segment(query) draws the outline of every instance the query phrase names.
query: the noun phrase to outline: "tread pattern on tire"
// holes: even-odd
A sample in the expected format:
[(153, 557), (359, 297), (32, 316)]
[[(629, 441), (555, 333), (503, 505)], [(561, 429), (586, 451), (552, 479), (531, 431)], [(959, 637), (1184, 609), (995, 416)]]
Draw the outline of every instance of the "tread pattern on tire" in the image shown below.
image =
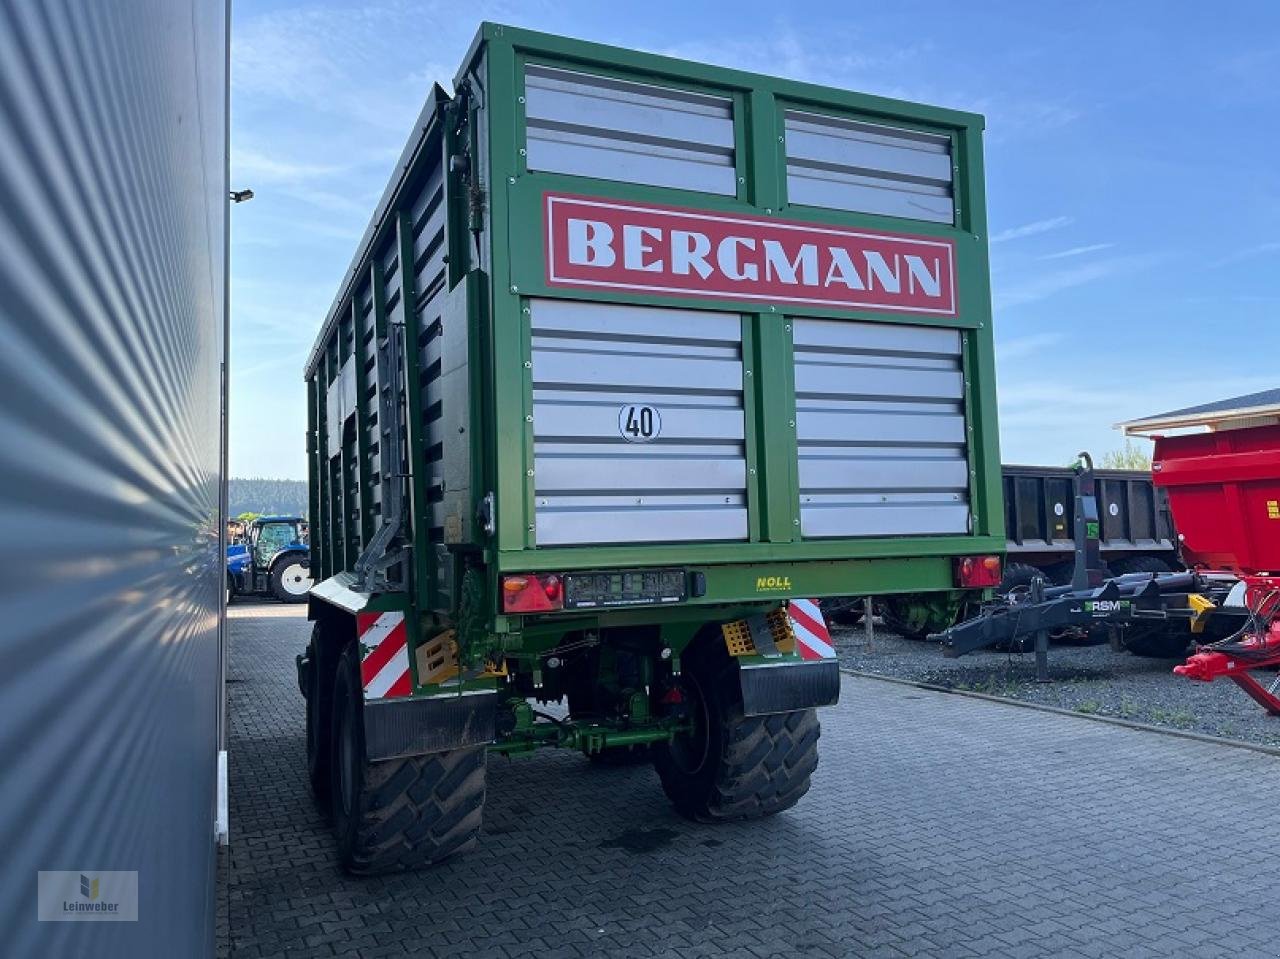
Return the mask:
[[(481, 829), (486, 791), (487, 747), (478, 746), (378, 762), (363, 761), (364, 746), (358, 658), (355, 647), (348, 646), (338, 665), (333, 706), (335, 715), (333, 808), (341, 863), (348, 872), (362, 876), (410, 870), (439, 862), (474, 845)], [(342, 811), (338, 722), (353, 699), (354, 703), (358, 789), (350, 816)]]
[(708, 804), (707, 817), (716, 820), (752, 819), (772, 815), (794, 806), (810, 787), (810, 778), (818, 763), (817, 742), (821, 731), (815, 709), (758, 717), (740, 718), (730, 729), (723, 757), (723, 769), (714, 786), (712, 799)]
[(659, 752), (655, 754), (655, 763), (664, 791), (679, 813), (693, 820), (707, 822), (755, 819), (777, 814), (795, 805), (810, 789), (810, 778), (818, 763), (819, 720), (813, 708), (750, 718), (742, 714), (736, 665), (720, 648), (709, 656), (691, 657), (688, 668), (697, 669), (706, 687), (710, 715), (719, 722), (719, 732), (711, 745), (718, 746), (710, 776), (683, 774)]
[(1151, 632), (1147, 635), (1128, 637), (1121, 639), (1127, 651), (1141, 658), (1176, 659), (1184, 657), (1191, 643), (1192, 638), (1184, 622), (1171, 624), (1169, 628)]
[(310, 658), (310, 690), (305, 698), (306, 750), (305, 758), (312, 795), (327, 815), (329, 807), (331, 776), (331, 749), (330, 742), (332, 675), (321, 672), (318, 658), (322, 643), (322, 623), (318, 621), (313, 624), (308, 654)]
[(1117, 575), (1137, 573), (1146, 573), (1161, 574), (1173, 571), (1172, 565), (1157, 557), (1147, 556), (1138, 556), (1117, 560), (1109, 564)]
[(438, 862), (473, 845), (481, 831), (488, 751), (482, 746), (396, 760), (365, 764), (365, 787), (360, 798), (360, 816), (348, 870), (360, 874), (384, 873), (416, 868)]

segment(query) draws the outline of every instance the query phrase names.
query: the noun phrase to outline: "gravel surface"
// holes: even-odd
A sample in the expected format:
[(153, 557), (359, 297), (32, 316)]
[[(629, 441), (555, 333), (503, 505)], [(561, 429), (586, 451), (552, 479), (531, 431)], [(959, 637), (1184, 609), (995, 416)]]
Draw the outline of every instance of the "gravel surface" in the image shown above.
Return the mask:
[(872, 647), (868, 648), (862, 627), (832, 630), (842, 667), (951, 688), (1060, 707), (1084, 714), (1098, 714), (1280, 748), (1280, 717), (1271, 717), (1234, 684), (1222, 679), (1208, 684), (1186, 680), (1172, 674), (1172, 667), (1182, 660), (1149, 659), (1112, 651), (1108, 644), (1089, 646), (1053, 645), (1049, 653), (1050, 684), (1035, 683), (1034, 654), (983, 651), (948, 660), (936, 644), (906, 640), (877, 625)]

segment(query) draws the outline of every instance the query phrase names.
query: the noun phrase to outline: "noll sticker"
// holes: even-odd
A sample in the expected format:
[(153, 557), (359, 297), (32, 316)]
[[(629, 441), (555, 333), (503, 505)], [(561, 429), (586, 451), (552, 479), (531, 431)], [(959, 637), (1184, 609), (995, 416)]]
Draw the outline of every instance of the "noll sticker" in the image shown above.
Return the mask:
[(623, 439), (631, 443), (640, 443), (649, 442), (661, 436), (662, 423), (661, 414), (657, 408), (649, 405), (625, 404), (619, 409), (618, 420), (618, 429)]

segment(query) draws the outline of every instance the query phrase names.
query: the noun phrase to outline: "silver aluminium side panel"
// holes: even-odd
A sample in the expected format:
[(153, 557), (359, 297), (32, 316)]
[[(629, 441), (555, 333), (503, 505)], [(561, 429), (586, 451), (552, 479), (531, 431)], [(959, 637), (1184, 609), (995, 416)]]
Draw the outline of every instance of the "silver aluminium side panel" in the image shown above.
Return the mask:
[(527, 169), (733, 196), (736, 192), (733, 107), (732, 99), (532, 64), (526, 68)]
[(885, 215), (949, 224), (954, 221), (951, 137), (793, 110), (785, 111), (788, 201), (793, 204)]
[(942, 534), (962, 534), (969, 531), (968, 474), (960, 331), (883, 323), (795, 319), (793, 323), (802, 536), (814, 538)]
[(741, 319), (737, 314), (540, 299), (531, 301), (532, 367), (537, 545), (743, 540), (748, 536)]

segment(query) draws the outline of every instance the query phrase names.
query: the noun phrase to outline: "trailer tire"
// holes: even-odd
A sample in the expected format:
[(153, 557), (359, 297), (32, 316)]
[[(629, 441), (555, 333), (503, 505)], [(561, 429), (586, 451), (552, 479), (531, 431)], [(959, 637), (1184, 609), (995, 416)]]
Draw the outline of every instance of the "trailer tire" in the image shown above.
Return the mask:
[(1029, 589), (1034, 579), (1038, 576), (1044, 579), (1046, 586), (1051, 585), (1052, 581), (1046, 572), (1028, 564), (1020, 563), (1011, 563), (1006, 566), (1001, 580), (994, 591), (1001, 596), (1007, 595), (1016, 589)]
[(1125, 632), (1134, 632), (1135, 635), (1121, 635), (1121, 643), (1127, 651), (1136, 656), (1144, 658), (1167, 659), (1180, 659), (1185, 656), (1192, 639), (1184, 621), (1179, 623), (1175, 621), (1167, 626), (1149, 627), (1142, 633), (1135, 633), (1135, 627), (1131, 627)]
[(474, 845), (481, 828), (485, 793), (487, 751), (483, 746), (375, 762), (365, 760), (360, 661), (354, 644), (343, 652), (335, 674), (332, 734), (332, 809), (340, 863), (347, 872), (361, 876), (403, 871), (433, 864)]
[(751, 717), (743, 716), (736, 665), (719, 642), (707, 642), (698, 655), (686, 656), (682, 687), (696, 730), (653, 748), (654, 764), (665, 793), (681, 816), (700, 822), (747, 820), (770, 816), (794, 806), (809, 789), (811, 775), (818, 762), (819, 721), (814, 709)]
[[(285, 556), (276, 562), (270, 573), (270, 589), (275, 598), (283, 603), (295, 604), (307, 601), (311, 579), (308, 566), (295, 556)], [(302, 575), (305, 570), (307, 576)]]
[(322, 625), (317, 621), (313, 626), (307, 657), (307, 687), (305, 699), (306, 719), (306, 756), (308, 777), (313, 795), (323, 810), (328, 811), (332, 778), (331, 761), (331, 724), (333, 684), (322, 672), (319, 659)]
[(1157, 557), (1149, 556), (1139, 556), (1116, 560), (1109, 564), (1115, 575), (1123, 575), (1137, 573), (1163, 574), (1173, 572), (1173, 567), (1167, 562)]

